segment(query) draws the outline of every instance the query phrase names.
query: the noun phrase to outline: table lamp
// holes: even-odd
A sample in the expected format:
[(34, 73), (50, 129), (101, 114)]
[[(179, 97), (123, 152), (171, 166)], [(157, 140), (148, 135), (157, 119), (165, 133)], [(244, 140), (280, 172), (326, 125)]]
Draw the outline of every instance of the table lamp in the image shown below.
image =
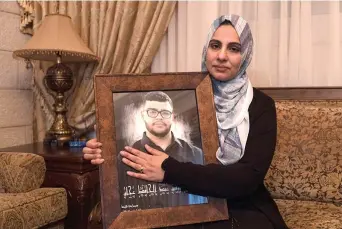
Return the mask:
[(45, 16), (40, 27), (35, 32), (31, 39), (20, 49), (13, 52), (14, 57), (21, 57), (25, 59), (48, 61), (57, 62), (53, 66), (49, 67), (43, 81), (45, 86), (48, 91), (51, 90), (56, 93), (51, 93), (54, 97), (55, 102), (53, 106), (54, 108), (55, 116), (53, 124), (47, 132), (44, 141), (46, 143), (57, 142), (58, 145), (63, 145), (73, 139), (74, 132), (67, 122), (66, 114), (67, 110), (64, 93), (72, 88), (73, 82), (73, 71), (67, 66), (61, 62), (86, 62), (99, 61), (99, 59), (85, 44), (74, 28), (70, 16), (59, 14), (51, 14), (46, 16)]

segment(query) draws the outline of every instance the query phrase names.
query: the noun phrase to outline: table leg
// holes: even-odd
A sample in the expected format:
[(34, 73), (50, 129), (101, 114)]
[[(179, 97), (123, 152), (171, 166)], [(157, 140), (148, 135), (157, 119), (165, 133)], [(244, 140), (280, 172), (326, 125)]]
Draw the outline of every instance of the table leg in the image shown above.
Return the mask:
[(45, 187), (62, 187), (66, 189), (68, 197), (68, 212), (67, 216), (65, 220), (65, 228), (76, 229), (86, 229), (88, 224), (88, 217), (92, 209), (95, 205), (100, 199), (99, 190), (99, 181), (98, 170), (94, 170), (83, 174), (68, 173), (56, 172), (51, 172), (47, 171), (43, 185)]

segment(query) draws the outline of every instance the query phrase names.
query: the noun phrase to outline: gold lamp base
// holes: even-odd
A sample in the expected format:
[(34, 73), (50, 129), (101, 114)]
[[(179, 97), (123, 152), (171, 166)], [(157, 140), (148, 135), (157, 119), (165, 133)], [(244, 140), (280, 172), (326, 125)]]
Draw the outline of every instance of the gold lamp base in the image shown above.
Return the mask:
[(69, 125), (67, 121), (66, 115), (67, 109), (64, 96), (64, 93), (72, 88), (73, 82), (72, 76), (73, 76), (72, 70), (66, 65), (61, 63), (61, 59), (58, 55), (57, 63), (49, 68), (46, 75), (44, 79), (44, 83), (47, 89), (54, 91), (56, 93), (48, 92), (53, 96), (55, 100), (54, 107), (55, 115), (55, 119), (52, 125), (49, 130), (46, 134), (44, 141), (45, 144), (57, 143), (57, 145), (62, 146), (72, 140), (74, 135), (74, 131), (72, 129)]
[(51, 144), (55, 143), (59, 146), (62, 146), (68, 143), (69, 143), (69, 141), (73, 140), (74, 132), (68, 124), (65, 118), (65, 115), (57, 115), (53, 124), (45, 136), (44, 141), (45, 144)]

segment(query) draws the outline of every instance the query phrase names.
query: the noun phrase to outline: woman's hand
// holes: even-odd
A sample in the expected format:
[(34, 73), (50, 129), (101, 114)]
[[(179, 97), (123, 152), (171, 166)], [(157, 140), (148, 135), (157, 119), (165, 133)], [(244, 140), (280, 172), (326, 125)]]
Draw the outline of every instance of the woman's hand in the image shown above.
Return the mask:
[(103, 160), (101, 155), (102, 151), (100, 147), (102, 146), (102, 143), (98, 142), (96, 138), (92, 139), (91, 139), (86, 143), (86, 147), (84, 147), (82, 151), (83, 151), (84, 155), (84, 159), (89, 160), (91, 160), (91, 163), (94, 164), (99, 165), (103, 163), (105, 161)]
[(145, 144), (146, 149), (150, 154), (145, 153), (131, 147), (125, 147), (125, 151), (121, 151), (120, 153), (123, 157), (122, 161), (127, 165), (140, 172), (140, 173), (133, 172), (129, 171), (126, 173), (130, 176), (140, 179), (157, 182), (162, 182), (164, 178), (164, 171), (161, 167), (162, 162), (170, 156)]

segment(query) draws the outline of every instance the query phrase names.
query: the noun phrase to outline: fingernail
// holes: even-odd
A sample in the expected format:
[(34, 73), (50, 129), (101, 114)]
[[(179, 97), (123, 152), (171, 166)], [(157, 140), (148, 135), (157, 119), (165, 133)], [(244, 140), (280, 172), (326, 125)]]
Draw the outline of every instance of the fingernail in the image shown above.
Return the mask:
[(96, 158), (101, 158), (101, 155), (96, 155)]
[(100, 147), (102, 146), (102, 143), (98, 143), (97, 146)]
[(99, 159), (102, 164), (104, 161), (104, 159)]
[(102, 153), (102, 150), (101, 149), (97, 149), (96, 152), (97, 153)]
[(124, 151), (120, 151), (120, 155), (124, 155)]

